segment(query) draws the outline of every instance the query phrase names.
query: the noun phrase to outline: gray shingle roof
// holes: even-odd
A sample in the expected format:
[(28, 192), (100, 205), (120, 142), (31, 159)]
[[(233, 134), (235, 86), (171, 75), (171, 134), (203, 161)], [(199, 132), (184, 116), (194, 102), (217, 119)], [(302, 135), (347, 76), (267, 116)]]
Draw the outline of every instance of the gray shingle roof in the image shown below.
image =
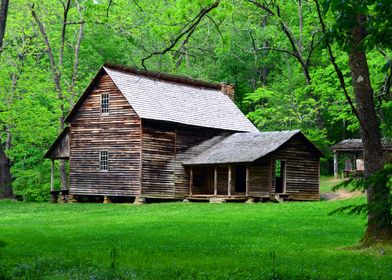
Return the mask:
[(291, 131), (279, 131), (269, 132), (247, 133), (235, 133), (227, 137), (223, 140), (205, 150), (195, 157), (183, 160), (183, 164), (188, 165), (213, 164), (239, 163), (252, 162), (276, 150), (298, 133), (302, 133), (298, 130), (293, 130)]
[(257, 132), (257, 128), (246, 118), (230, 98), (217, 89), (210, 88), (206, 88), (163, 80), (156, 79), (107, 67), (104, 67), (105, 70), (136, 112), (140, 118), (146, 119), (166, 121), (190, 125), (236, 131)]
[[(362, 139), (346, 139), (339, 142), (331, 147), (331, 150), (341, 152), (357, 152), (362, 151), (363, 147), (362, 146)], [(392, 151), (392, 140), (384, 138), (380, 141), (382, 141), (382, 146), (383, 150), (388, 151)]]

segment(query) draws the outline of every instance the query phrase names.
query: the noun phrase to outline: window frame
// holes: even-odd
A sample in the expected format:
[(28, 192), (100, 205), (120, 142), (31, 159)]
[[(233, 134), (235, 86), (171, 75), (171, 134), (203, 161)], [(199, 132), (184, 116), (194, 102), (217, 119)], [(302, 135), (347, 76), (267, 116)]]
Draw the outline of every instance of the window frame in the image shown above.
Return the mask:
[[(109, 115), (110, 109), (110, 105), (109, 107), (110, 101), (110, 94), (108, 93), (102, 93), (101, 96), (100, 111), (101, 115)], [(105, 99), (105, 104), (104, 102)], [(107, 99), (107, 103), (106, 101)]]
[(99, 153), (99, 171), (102, 172), (108, 172), (109, 170), (109, 151), (107, 150), (100, 150)]

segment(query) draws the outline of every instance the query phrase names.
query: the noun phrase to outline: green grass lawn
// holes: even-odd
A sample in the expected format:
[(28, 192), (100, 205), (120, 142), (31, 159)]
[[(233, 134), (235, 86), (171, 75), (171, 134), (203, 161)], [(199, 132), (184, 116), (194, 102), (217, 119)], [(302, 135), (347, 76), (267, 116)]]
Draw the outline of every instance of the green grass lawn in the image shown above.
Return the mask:
[(327, 192), (331, 192), (333, 187), (339, 183), (343, 182), (344, 180), (340, 178), (335, 179), (334, 177), (325, 177), (320, 179), (320, 193), (322, 194)]
[(217, 204), (201, 203), (158, 203), (138, 206), (127, 204), (70, 204), (28, 203), (5, 201), (0, 202), (0, 239), (7, 244), (0, 249), (0, 269), (5, 277), (13, 279), (392, 279), (392, 257), (390, 248), (383, 255), (377, 250), (361, 250), (349, 249), (360, 239), (364, 229), (365, 219), (355, 216), (338, 215), (328, 216), (330, 211), (344, 205), (363, 202), (363, 197), (351, 200), (327, 202), (258, 203), (254, 204), (236, 203)]

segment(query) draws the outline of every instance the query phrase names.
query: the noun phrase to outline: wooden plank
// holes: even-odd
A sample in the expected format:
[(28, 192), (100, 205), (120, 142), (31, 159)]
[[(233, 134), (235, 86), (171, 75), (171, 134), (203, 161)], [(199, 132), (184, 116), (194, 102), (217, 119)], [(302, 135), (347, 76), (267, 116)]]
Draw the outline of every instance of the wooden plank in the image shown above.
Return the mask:
[(53, 191), (54, 191), (54, 159), (51, 159), (51, 169), (50, 184), (50, 190)]
[(140, 183), (139, 190), (139, 195), (142, 196), (143, 192), (143, 155), (143, 126), (142, 119), (140, 119), (139, 131), (140, 135), (140, 156), (139, 163), (140, 167), (139, 174), (139, 179)]
[(232, 168), (230, 164), (228, 167), (228, 196), (231, 196), (232, 182)]
[(246, 186), (245, 195), (248, 196), (249, 194), (249, 167), (250, 166), (246, 165)]
[(192, 195), (193, 193), (193, 169), (194, 168), (190, 167), (190, 172), (189, 187), (189, 194)]
[(215, 167), (214, 170), (214, 194), (216, 197), (217, 193), (217, 188), (218, 176), (217, 167)]

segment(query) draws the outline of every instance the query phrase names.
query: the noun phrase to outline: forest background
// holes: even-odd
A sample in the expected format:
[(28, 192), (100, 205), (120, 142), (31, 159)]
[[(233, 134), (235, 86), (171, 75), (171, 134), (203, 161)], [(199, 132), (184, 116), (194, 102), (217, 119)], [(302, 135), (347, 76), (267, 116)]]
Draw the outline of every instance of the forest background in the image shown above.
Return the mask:
[[(272, 13), (261, 9), (253, 1), (237, 0), (223, 0), (216, 6), (214, 1), (202, 0), (149, 1), (145, 0), (58, 0), (38, 1), (10, 0), (7, 23), (3, 46), (0, 53), (0, 160), (11, 168), (13, 192), (26, 200), (45, 200), (49, 199), (50, 162), (43, 159), (44, 154), (65, 125), (62, 120), (104, 62), (108, 62), (178, 74), (204, 80), (234, 84), (236, 88), (236, 103), (241, 109), (261, 131), (295, 129), (300, 129), (327, 155), (322, 164), (322, 174), (331, 174), (331, 164), (330, 145), (346, 138), (359, 138), (359, 124), (347, 101), (325, 46), (325, 36), (320, 25), (314, 1), (271, 1), (279, 4), (279, 10)], [(367, 52), (373, 88), (378, 89), (375, 93), (376, 108), (383, 137), (392, 137), (392, 95), (390, 91), (392, 52), (388, 49), (375, 49)], [(338, 65), (342, 71), (349, 95), (353, 97), (348, 57), (343, 46), (336, 42), (330, 42)], [(327, 27), (332, 26), (333, 19), (325, 17)], [(206, 7), (212, 7), (208, 14), (201, 16)], [(58, 174), (57, 183), (59, 188), (61, 178)]]

